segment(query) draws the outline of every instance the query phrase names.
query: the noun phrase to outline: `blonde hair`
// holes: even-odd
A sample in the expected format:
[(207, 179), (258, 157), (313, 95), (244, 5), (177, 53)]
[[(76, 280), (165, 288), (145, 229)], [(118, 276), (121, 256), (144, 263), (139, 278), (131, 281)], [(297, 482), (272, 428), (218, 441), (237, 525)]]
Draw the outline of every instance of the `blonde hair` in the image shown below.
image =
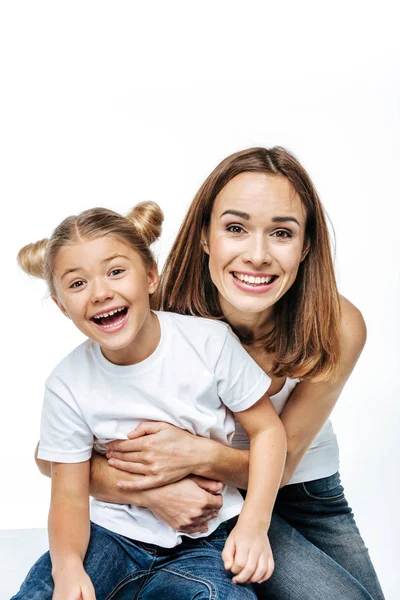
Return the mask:
[(56, 296), (53, 281), (53, 276), (56, 258), (58, 253), (64, 246), (86, 240), (91, 240), (108, 235), (120, 238), (130, 245), (141, 257), (145, 265), (150, 268), (154, 263), (154, 258), (149, 246), (158, 239), (161, 233), (163, 218), (163, 213), (157, 203), (146, 201), (135, 206), (125, 217), (114, 211), (103, 208), (95, 208), (84, 211), (76, 216), (69, 216), (59, 224), (49, 239), (43, 239), (35, 243), (28, 244), (19, 251), (17, 259), (21, 268), (30, 275), (47, 280), (51, 296)]
[[(339, 329), (340, 325), (340, 309), (327, 225), (322, 205), (310, 178), (295, 156), (282, 147), (268, 148), (252, 148), (236, 153), (223, 160), (207, 178), (194, 198), (163, 268), (160, 285), (152, 301), (153, 305), (165, 310), (217, 319), (224, 319), (219, 302), (218, 292), (210, 277), (208, 259), (201, 246), (202, 235), (208, 231), (213, 205), (217, 195), (231, 179), (243, 172), (259, 172), (274, 176), (285, 177), (291, 184), (299, 196), (306, 211), (305, 246), (309, 245), (309, 251), (300, 265), (295, 282), (274, 307), (275, 324), (273, 330), (265, 334), (261, 340), (267, 353), (273, 354), (275, 359), (270, 373), (276, 376), (307, 377), (316, 381), (333, 379), (338, 372), (340, 356)], [(243, 343), (251, 343), (255, 340), (246, 339), (237, 331)]]

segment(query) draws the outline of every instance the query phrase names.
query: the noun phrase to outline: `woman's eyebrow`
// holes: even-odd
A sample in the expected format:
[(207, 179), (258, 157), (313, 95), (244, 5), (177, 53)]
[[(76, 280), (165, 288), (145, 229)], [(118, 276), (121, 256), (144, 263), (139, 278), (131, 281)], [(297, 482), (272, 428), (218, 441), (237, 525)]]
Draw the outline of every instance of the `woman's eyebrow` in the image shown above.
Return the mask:
[(271, 219), (272, 222), (277, 223), (282, 223), (290, 221), (291, 222), (295, 222), (300, 228), (300, 224), (299, 222), (295, 217), (289, 216), (276, 216)]
[(236, 216), (237, 216), (246, 220), (250, 220), (250, 215), (247, 213), (239, 211), (232, 209), (228, 209), (221, 214), (220, 218), (222, 218), (224, 215), (229, 214)]
[[(246, 220), (250, 220), (251, 218), (249, 214), (244, 212), (232, 209), (228, 209), (221, 214), (220, 218), (228, 214), (232, 215), (237, 216)], [(300, 227), (300, 223), (295, 217), (291, 216), (276, 216), (270, 220), (275, 223), (294, 222)]]

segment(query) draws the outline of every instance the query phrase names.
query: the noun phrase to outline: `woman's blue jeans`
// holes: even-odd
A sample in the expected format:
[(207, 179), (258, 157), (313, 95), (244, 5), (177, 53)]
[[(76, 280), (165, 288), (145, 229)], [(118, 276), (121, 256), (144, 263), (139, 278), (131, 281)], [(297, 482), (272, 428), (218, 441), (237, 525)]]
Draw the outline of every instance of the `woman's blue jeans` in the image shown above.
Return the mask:
[[(231, 580), (232, 575), (224, 569), (221, 554), (228, 532), (228, 524), (224, 523), (212, 534), (206, 538), (192, 539), (185, 536), (182, 544), (171, 549), (167, 549), (147, 543), (135, 542), (92, 523), (90, 542), (84, 563), (85, 569), (93, 582), (97, 600), (158, 600), (226, 600), (256, 600), (256, 595), (250, 585), (234, 585)], [(53, 592), (50, 555), (46, 553), (36, 563), (30, 571), (19, 592), (11, 600), (51, 600)]]
[(352, 511), (345, 498), (338, 473), (332, 476), (305, 483), (287, 485), (279, 491), (270, 528), (269, 535), (275, 561), (275, 571), (269, 580), (255, 588), (259, 599), (266, 600), (383, 600), (384, 596), (366, 547), (357, 528)]

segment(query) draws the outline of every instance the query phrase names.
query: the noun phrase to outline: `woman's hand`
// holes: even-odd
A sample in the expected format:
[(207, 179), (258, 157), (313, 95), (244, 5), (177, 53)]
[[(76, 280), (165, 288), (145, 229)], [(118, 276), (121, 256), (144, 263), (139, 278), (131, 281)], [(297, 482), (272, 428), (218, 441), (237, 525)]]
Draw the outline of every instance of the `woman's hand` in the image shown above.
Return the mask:
[(222, 483), (195, 476), (190, 476), (180, 481), (158, 488), (142, 492), (145, 496), (146, 506), (159, 518), (175, 529), (185, 533), (208, 532), (208, 521), (217, 516), (222, 504), (222, 496), (218, 493), (222, 488)]
[(52, 600), (96, 600), (95, 591), (92, 582), (82, 566), (80, 567), (69, 568), (62, 571), (57, 575), (53, 575), (55, 585)]
[(240, 517), (239, 521), (228, 537), (222, 555), (225, 568), (235, 574), (235, 577), (231, 580), (235, 583), (260, 583), (268, 578), (272, 575), (274, 568), (274, 561), (266, 529), (255, 523), (251, 525), (240, 523)]
[(204, 440), (170, 424), (157, 422), (141, 422), (137, 428), (128, 434), (128, 440), (116, 440), (107, 444), (107, 456), (110, 466), (126, 472), (145, 475), (136, 481), (122, 481), (117, 485), (125, 490), (142, 490), (157, 487), (180, 480), (193, 472), (199, 456), (199, 446)]

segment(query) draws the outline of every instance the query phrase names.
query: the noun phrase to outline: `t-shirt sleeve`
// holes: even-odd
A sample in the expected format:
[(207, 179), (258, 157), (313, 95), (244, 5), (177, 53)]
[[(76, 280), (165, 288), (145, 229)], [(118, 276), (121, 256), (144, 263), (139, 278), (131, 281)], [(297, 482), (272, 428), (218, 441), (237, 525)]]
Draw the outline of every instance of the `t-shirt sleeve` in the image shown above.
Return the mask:
[(83, 462), (90, 459), (93, 446), (93, 435), (84, 418), (70, 388), (61, 378), (53, 374), (49, 378), (46, 383), (41, 421), (41, 431), (38, 458), (49, 461), (65, 463), (74, 463)]
[(217, 379), (218, 394), (224, 404), (233, 412), (238, 412), (243, 411), (249, 408), (259, 400), (268, 391), (271, 381), (270, 377), (264, 372), (250, 356), (242, 346), (239, 340), (231, 330), (227, 328), (227, 333), (223, 347), (217, 361), (215, 371)]

